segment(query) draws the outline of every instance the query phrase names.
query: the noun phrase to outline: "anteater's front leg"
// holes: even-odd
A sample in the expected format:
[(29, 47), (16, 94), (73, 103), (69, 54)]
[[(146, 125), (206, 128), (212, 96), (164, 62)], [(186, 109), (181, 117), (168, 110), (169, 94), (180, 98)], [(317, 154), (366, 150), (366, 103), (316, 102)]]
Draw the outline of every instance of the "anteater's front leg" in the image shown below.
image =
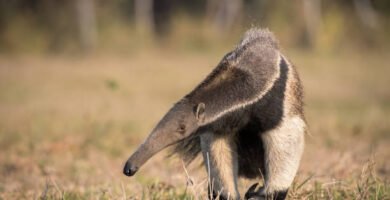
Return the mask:
[(240, 197), (237, 186), (238, 166), (236, 148), (235, 144), (232, 137), (226, 136), (219, 136), (212, 133), (204, 133), (201, 137), (201, 146), (204, 159), (205, 166), (207, 170), (209, 177), (209, 191), (210, 199), (225, 199), (240, 199)]
[(255, 186), (251, 187), (244, 197), (249, 200), (283, 200), (286, 198), (288, 190), (293, 181), (298, 169), (304, 146), (304, 141), (305, 123), (303, 119), (297, 115), (293, 117), (286, 117), (280, 125), (274, 129), (262, 134), (261, 137), (264, 145), (265, 157), (265, 169), (264, 176), (265, 182), (263, 187), (259, 190), (255, 190)]

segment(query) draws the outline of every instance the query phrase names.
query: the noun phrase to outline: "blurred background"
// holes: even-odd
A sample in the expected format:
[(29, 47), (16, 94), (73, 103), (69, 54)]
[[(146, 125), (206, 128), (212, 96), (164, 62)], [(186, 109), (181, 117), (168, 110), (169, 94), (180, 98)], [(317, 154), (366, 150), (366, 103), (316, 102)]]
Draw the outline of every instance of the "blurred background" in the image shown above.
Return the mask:
[(293, 2), (258, 0), (209, 0), (189, 1), (167, 0), (119, 0), (113, 1), (83, 0), (61, 1), (35, 0), (1, 0), (0, 5), (0, 44), (2, 53), (74, 53), (80, 51), (124, 52), (129, 53), (143, 48), (153, 46), (174, 47), (202, 51), (234, 41), (249, 27), (254, 26), (267, 27), (277, 34), (284, 47), (290, 47), (304, 49), (317, 49), (323, 51), (332, 51), (348, 48), (357, 48), (382, 49), (389, 44), (389, 27), (390, 3), (385, 0), (345, 0), (341, 1), (301, 0)]
[[(306, 115), (310, 131), (306, 138), (306, 149), (299, 173), (289, 195), (290, 199), (390, 199), (390, 123), (390, 78), (390, 0), (303, 0), (287, 1), (253, 0), (206, 0), (190, 1), (168, 0), (117, 0), (113, 1), (93, 0), (0, 0), (0, 199), (181, 199), (204, 198), (207, 184), (205, 170), (197, 163), (184, 167), (178, 158), (166, 158), (167, 153), (161, 153), (148, 162), (134, 178), (122, 176), (122, 167), (127, 158), (148, 134), (170, 106), (197, 85), (238, 42), (245, 31), (252, 27), (269, 28), (279, 40), (283, 52), (297, 67), (305, 88)], [(241, 184), (241, 195), (255, 181), (243, 180)]]

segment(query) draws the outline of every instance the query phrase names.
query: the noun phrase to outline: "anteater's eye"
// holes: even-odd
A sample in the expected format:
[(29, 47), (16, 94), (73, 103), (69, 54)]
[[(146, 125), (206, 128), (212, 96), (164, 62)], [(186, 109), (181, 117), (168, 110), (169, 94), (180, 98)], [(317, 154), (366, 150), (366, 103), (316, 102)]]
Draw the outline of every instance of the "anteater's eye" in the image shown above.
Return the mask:
[(186, 133), (185, 132), (185, 125), (184, 124), (180, 124), (177, 131), (182, 134)]

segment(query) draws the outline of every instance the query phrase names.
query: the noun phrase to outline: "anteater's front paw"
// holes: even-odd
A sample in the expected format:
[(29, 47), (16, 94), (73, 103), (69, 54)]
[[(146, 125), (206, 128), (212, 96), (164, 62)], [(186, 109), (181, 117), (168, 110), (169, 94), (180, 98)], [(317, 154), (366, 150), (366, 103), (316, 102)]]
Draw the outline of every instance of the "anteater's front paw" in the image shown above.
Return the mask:
[(258, 185), (258, 183), (253, 184), (248, 190), (245, 195), (245, 200), (285, 200), (287, 196), (288, 190), (288, 189), (281, 191), (277, 191), (270, 194), (268, 194), (265, 192), (263, 187), (260, 187), (257, 191), (256, 189)]
[(245, 200), (265, 200), (266, 198), (265, 194), (262, 194), (262, 186), (260, 189), (256, 190), (256, 189), (258, 185), (258, 183), (256, 183), (252, 185), (245, 194)]

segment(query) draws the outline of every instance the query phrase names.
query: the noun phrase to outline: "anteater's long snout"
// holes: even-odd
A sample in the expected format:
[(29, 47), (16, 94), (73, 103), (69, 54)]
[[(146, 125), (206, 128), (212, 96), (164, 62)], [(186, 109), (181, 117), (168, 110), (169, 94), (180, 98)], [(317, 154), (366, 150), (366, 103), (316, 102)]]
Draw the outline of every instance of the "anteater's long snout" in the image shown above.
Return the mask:
[(133, 176), (143, 165), (148, 160), (157, 153), (165, 148), (170, 145), (178, 141), (180, 139), (176, 137), (173, 137), (170, 135), (160, 131), (156, 131), (151, 134), (146, 140), (130, 157), (127, 161), (123, 169), (123, 173), (127, 176)]
[(125, 164), (124, 168), (123, 169), (123, 173), (127, 176), (133, 176), (144, 163), (157, 152), (160, 150), (158, 149), (154, 149), (148, 148), (148, 144), (150, 144), (150, 141), (148, 140), (138, 148), (130, 157)]
[[(174, 144), (188, 137), (189, 133), (193, 133), (196, 128), (195, 123), (196, 122), (195, 118), (185, 118), (183, 113), (192, 113), (192, 106), (185, 106), (184, 109), (182, 104), (176, 104), (163, 118), (153, 130), (148, 137), (130, 157), (127, 161), (124, 167), (123, 172), (126, 176), (133, 176), (142, 166), (146, 162), (153, 156), (157, 153), (169, 146)], [(181, 130), (183, 125), (185, 133), (178, 131)]]
[(138, 167), (137, 167), (133, 165), (128, 161), (128, 163), (127, 161), (124, 167), (123, 172), (126, 176), (132, 176), (138, 171)]

